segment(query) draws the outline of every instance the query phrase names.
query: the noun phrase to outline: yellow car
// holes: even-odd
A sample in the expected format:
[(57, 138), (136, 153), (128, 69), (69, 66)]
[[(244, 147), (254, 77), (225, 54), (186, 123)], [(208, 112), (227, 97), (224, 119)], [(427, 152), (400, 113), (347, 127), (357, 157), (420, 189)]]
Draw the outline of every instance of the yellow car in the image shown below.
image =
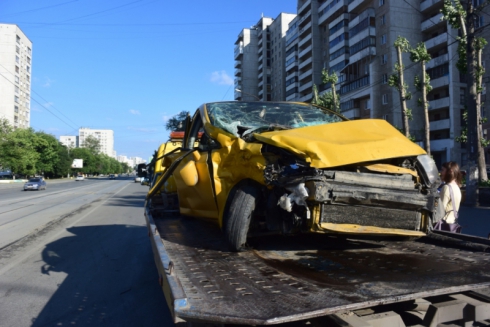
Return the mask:
[(287, 102), (230, 102), (204, 103), (185, 124), (186, 130), (179, 145), (171, 147), (172, 141), (163, 144), (152, 164), (155, 174), (147, 199), (161, 204), (168, 210), (177, 210), (183, 215), (212, 219), (221, 227), (232, 250), (237, 251), (243, 249), (249, 236), (283, 233), (312, 232), (343, 234), (398, 235), (412, 237), (423, 236), (434, 221), (440, 219), (435, 216), (440, 180), (435, 164), (425, 151), (384, 120), (372, 119), (350, 121), (337, 113), (310, 104)]

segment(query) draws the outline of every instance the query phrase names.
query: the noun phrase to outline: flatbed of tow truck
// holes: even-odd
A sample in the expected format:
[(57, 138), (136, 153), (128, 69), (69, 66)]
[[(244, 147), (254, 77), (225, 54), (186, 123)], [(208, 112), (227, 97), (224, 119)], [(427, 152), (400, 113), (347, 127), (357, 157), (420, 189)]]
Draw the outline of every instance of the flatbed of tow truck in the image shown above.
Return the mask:
[[(250, 241), (250, 250), (238, 253), (230, 252), (217, 225), (203, 220), (150, 210), (146, 206), (145, 215), (162, 288), (175, 321), (202, 322), (221, 324), (269, 325), (329, 316), (333, 326), (373, 326), (360, 318), (378, 314), (377, 319), (385, 319), (385, 327), (402, 318), (389, 312), (380, 316), (374, 307), (403, 304), (416, 316), (413, 325), (435, 326), (439, 323), (455, 320), (466, 321), (479, 321), (484, 325), (490, 325), (490, 297), (474, 292), (490, 287), (490, 240), (470, 236), (434, 233), (414, 241), (396, 239), (374, 240), (339, 237), (320, 234), (307, 234), (292, 236), (264, 236)], [(421, 302), (425, 312), (420, 313)], [(355, 323), (359, 319), (366, 324)]]

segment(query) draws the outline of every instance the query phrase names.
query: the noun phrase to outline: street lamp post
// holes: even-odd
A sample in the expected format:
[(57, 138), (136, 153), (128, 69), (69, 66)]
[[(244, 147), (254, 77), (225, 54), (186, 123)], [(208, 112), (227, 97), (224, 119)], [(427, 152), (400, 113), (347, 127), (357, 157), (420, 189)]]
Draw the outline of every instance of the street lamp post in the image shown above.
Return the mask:
[(236, 88), (235, 91), (238, 92), (242, 93), (244, 94), (255, 98), (259, 101), (260, 101), (262, 100), (258, 97), (252, 94), (245, 92), (240, 89)]

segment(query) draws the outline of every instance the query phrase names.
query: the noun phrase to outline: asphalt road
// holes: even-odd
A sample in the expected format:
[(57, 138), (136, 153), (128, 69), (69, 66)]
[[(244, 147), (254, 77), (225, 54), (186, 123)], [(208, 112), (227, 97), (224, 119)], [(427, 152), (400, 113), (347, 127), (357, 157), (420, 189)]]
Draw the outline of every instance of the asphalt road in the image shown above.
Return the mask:
[(172, 322), (163, 294), (158, 284), (158, 277), (143, 216), (144, 198), (148, 188), (127, 178), (114, 180), (102, 179), (90, 179), (80, 182), (69, 180), (62, 182), (48, 182), (48, 189), (44, 191), (23, 192), (20, 186), (0, 186), (0, 326), (14, 327), (21, 326), (171, 326)]

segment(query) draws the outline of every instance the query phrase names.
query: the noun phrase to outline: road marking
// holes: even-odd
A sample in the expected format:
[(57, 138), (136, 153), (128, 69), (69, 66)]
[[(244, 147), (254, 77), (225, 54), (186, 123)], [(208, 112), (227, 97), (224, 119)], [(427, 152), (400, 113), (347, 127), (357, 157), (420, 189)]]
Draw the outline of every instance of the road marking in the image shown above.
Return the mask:
[[(21, 255), (17, 257), (11, 262), (0, 268), (0, 275), (2, 275), (19, 264), (30, 256), (37, 252), (47, 244), (57, 239), (59, 235), (63, 234), (67, 229), (75, 226), (79, 222), (94, 212), (106, 203), (110, 199), (121, 192), (123, 190), (129, 185), (129, 183), (115, 193), (108, 197), (103, 201), (102, 201), (91, 210), (70, 224), (68, 227), (64, 228), (52, 236), (40, 245), (39, 242), (34, 243), (39, 245), (31, 245), (29, 250), (25, 252)], [(31, 233), (22, 238), (26, 237), (33, 233)], [(98, 200), (94, 200), (92, 203)], [(63, 218), (57, 218), (61, 220)]]

